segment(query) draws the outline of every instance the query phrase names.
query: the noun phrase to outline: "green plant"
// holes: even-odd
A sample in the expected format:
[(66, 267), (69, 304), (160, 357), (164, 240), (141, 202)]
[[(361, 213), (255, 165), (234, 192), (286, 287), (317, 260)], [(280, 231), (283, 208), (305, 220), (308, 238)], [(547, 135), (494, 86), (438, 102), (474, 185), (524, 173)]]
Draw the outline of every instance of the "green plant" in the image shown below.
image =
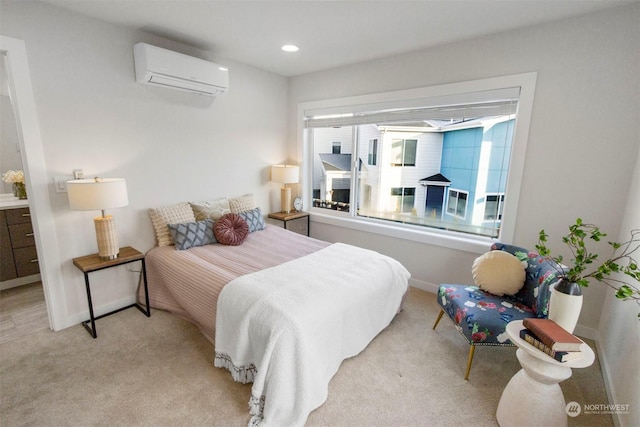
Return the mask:
[(588, 239), (594, 242), (600, 242), (607, 234), (600, 231), (599, 227), (592, 224), (583, 223), (582, 218), (577, 218), (575, 223), (569, 227), (569, 233), (562, 237), (562, 242), (568, 246), (572, 254), (571, 265), (564, 267), (562, 255), (552, 256), (551, 250), (546, 246), (548, 235), (543, 229), (539, 233), (539, 240), (536, 248), (541, 256), (553, 261), (559, 276), (570, 282), (574, 282), (581, 286), (585, 287), (589, 285), (589, 279), (594, 279), (616, 290), (616, 297), (623, 300), (634, 300), (640, 305), (640, 269), (634, 254), (640, 249), (640, 229), (631, 230), (631, 238), (624, 243), (608, 242), (612, 249), (610, 256), (602, 261), (598, 259), (598, 254), (588, 247), (584, 240)]

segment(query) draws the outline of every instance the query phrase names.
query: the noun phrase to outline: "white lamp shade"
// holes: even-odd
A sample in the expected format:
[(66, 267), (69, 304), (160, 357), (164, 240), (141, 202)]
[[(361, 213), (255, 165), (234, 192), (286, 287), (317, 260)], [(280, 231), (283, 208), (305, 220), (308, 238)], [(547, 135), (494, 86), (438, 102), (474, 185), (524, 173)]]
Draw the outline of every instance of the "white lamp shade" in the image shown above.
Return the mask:
[(97, 178), (93, 179), (84, 179), (67, 181), (67, 186), (69, 203), (72, 210), (104, 210), (110, 208), (116, 208), (128, 205), (128, 197), (126, 185), (126, 181), (121, 178)]
[(271, 168), (271, 180), (275, 182), (286, 184), (298, 183), (299, 179), (299, 167), (292, 165), (273, 165)]

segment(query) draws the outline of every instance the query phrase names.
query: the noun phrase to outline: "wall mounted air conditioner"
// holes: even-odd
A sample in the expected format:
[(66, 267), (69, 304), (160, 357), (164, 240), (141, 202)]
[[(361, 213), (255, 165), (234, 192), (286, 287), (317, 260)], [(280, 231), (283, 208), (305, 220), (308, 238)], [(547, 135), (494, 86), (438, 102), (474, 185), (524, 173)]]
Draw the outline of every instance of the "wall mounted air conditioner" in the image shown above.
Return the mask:
[(229, 84), (228, 70), (220, 65), (204, 60), (143, 43), (136, 43), (134, 47), (134, 61), (136, 77), (136, 81), (140, 83), (192, 92), (210, 96), (217, 96), (227, 91)]

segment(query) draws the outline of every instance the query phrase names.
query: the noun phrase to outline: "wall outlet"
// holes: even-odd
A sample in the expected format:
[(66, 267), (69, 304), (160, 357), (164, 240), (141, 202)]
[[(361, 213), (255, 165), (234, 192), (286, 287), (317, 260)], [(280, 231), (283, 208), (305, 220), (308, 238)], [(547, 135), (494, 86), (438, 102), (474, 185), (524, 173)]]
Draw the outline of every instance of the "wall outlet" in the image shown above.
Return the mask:
[(52, 179), (54, 180), (54, 185), (56, 193), (66, 193), (67, 191), (67, 181), (73, 180), (75, 176), (56, 176)]

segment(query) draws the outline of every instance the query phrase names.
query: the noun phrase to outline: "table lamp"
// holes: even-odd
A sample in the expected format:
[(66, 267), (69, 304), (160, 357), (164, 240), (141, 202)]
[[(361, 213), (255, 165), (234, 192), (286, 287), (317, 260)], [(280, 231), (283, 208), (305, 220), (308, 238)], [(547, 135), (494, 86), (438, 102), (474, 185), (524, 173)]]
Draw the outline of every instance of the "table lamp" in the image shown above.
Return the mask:
[(281, 190), (281, 213), (291, 213), (291, 189), (286, 185), (289, 184), (298, 183), (299, 179), (299, 166), (286, 165), (273, 165), (271, 168), (271, 179), (272, 181), (284, 184)]
[(99, 256), (103, 261), (117, 258), (119, 249), (113, 216), (104, 214), (106, 209), (120, 207), (128, 205), (128, 197), (125, 179), (119, 178), (101, 178), (97, 177), (92, 179), (84, 179), (67, 181), (67, 186), (69, 203), (72, 210), (102, 210), (102, 216), (94, 218), (95, 229)]

